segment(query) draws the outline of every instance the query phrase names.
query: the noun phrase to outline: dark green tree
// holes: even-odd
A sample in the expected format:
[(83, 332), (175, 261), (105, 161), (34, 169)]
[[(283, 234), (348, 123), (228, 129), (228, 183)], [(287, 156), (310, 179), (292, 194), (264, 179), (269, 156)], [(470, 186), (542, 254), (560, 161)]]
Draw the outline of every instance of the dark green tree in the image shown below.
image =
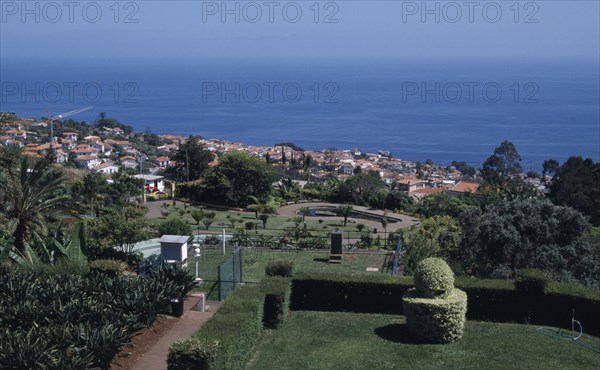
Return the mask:
[(592, 224), (596, 226), (600, 226), (600, 163), (594, 163), (591, 158), (584, 159), (581, 157), (570, 157), (562, 166), (558, 167), (551, 183), (549, 197), (555, 204), (571, 206), (589, 217)]
[(232, 152), (222, 157), (219, 164), (210, 170), (204, 178), (202, 187), (204, 192), (204, 196), (212, 201), (240, 207), (244, 207), (253, 202), (254, 197), (260, 201), (265, 202), (272, 189), (272, 185), (275, 180), (275, 173), (272, 167), (259, 159), (251, 156), (245, 152)]
[(209, 163), (214, 159), (213, 154), (209, 151), (201, 144), (198, 142), (201, 137), (191, 136), (182, 144), (181, 144), (172, 159), (175, 163), (175, 165), (167, 169), (166, 174), (175, 180), (180, 182), (189, 181), (193, 181), (199, 179), (207, 168)]
[(160, 235), (192, 235), (191, 225), (183, 219), (179, 218), (171, 218), (166, 220), (159, 224), (158, 229)]
[[(576, 246), (588, 233), (590, 225), (582, 214), (569, 207), (556, 206), (549, 201), (537, 198), (525, 199), (505, 200), (493, 205), (488, 205), (483, 211), (479, 208), (468, 209), (461, 214), (460, 219), (461, 226), (464, 232), (461, 246), (455, 259), (461, 262), (467, 273), (487, 277), (514, 277), (518, 271), (524, 268), (535, 268), (542, 267), (548, 272), (557, 276), (567, 267), (578, 272), (577, 259), (591, 257), (582, 255), (570, 255), (574, 249), (585, 250)], [(567, 265), (549, 263), (551, 254), (555, 254), (554, 261), (569, 260)], [(543, 266), (537, 262), (542, 251), (546, 255)], [(584, 280), (585, 272), (581, 271), (575, 278)]]

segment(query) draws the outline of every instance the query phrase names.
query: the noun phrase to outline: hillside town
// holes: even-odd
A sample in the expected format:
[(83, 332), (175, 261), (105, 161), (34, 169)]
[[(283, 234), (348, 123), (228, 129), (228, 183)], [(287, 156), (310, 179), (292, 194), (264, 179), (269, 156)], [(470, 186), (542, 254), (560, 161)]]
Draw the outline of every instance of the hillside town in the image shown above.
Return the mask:
[[(275, 167), (284, 168), (301, 161), (306, 171), (294, 180), (301, 186), (310, 181), (319, 181), (333, 177), (339, 180), (345, 180), (355, 174), (363, 172), (375, 173), (388, 187), (406, 192), (414, 199), (445, 191), (452, 195), (475, 193), (479, 187), (478, 177), (475, 169), (461, 162), (471, 170), (466, 173), (455, 166), (437, 165), (430, 160), (423, 164), (395, 158), (387, 151), (380, 150), (376, 153), (364, 153), (359, 148), (343, 149), (304, 150), (291, 143), (269, 146), (251, 145), (219, 139), (174, 135), (151, 135), (155, 138), (149, 143), (146, 135), (127, 130), (119, 124), (112, 126), (91, 126), (70, 121), (67, 126), (58, 122), (54, 124), (54, 137), (50, 140), (48, 123), (42, 120), (23, 119), (8, 113), (0, 113), (2, 128), (0, 135), (0, 145), (22, 148), (24, 155), (40, 158), (51, 154), (57, 164), (74, 166), (86, 170), (110, 175), (116, 173), (122, 167), (138, 171), (140, 177), (161, 186), (154, 186), (162, 191), (165, 171), (176, 164), (172, 157), (186, 141), (192, 139), (214, 155), (214, 159), (208, 166), (218, 165), (220, 156), (237, 151), (242, 151), (267, 161)], [(522, 176), (540, 191), (544, 191), (544, 181), (538, 176), (527, 176)]]

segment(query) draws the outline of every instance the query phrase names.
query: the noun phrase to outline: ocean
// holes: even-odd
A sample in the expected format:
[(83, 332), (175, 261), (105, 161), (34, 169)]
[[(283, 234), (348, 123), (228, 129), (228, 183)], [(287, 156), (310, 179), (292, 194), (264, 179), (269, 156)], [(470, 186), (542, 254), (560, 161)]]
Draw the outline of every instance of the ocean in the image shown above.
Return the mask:
[(0, 111), (14, 112), (22, 116), (39, 118), (49, 113), (55, 115), (86, 106), (94, 106), (91, 110), (72, 117), (77, 120), (91, 122), (102, 112), (140, 131), (149, 130), (158, 134), (198, 135), (259, 145), (271, 145), (281, 142), (293, 142), (306, 149), (359, 149), (364, 151), (388, 150), (397, 158), (415, 161), (431, 160), (445, 165), (456, 159), (479, 166), (503, 140), (513, 141), (522, 156), (524, 169), (541, 171), (541, 161), (551, 158), (562, 161), (575, 154), (600, 161), (600, 71), (598, 60), (428, 60), (260, 60), (173, 60), (165, 59), (108, 61), (79, 59), (49, 60), (20, 60), (2, 59), (0, 65)]

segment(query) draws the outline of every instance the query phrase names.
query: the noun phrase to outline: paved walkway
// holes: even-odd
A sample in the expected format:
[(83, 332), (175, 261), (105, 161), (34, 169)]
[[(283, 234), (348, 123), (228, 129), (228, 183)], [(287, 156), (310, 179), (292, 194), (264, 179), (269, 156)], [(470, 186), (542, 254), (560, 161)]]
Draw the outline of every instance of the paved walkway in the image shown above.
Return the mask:
[(173, 342), (189, 338), (198, 331), (201, 326), (213, 316), (215, 312), (219, 309), (221, 302), (217, 301), (206, 301), (210, 309), (209, 312), (192, 311), (192, 309), (200, 300), (200, 295), (196, 293), (191, 293), (184, 302), (184, 314), (178, 322), (156, 343), (129, 369), (132, 370), (167, 370), (167, 363), (168, 349)]

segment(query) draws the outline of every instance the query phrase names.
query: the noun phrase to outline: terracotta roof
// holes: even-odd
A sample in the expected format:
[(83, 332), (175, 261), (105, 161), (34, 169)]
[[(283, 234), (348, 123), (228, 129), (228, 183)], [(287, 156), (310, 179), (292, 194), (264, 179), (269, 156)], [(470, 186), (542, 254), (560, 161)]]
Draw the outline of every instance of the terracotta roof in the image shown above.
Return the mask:
[(96, 156), (82, 156), (75, 159), (77, 161), (88, 161), (98, 159)]
[(450, 189), (451, 191), (461, 193), (469, 192), (476, 193), (480, 185), (479, 183), (460, 181), (455, 186)]

